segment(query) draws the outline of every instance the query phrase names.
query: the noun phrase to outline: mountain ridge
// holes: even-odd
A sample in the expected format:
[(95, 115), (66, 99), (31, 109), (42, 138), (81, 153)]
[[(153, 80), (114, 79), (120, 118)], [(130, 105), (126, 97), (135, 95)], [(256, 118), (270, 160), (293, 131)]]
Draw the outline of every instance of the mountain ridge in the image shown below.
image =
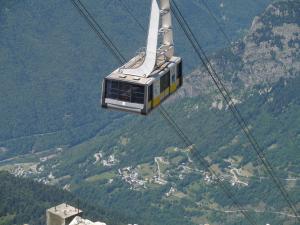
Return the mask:
[[(299, 27), (300, 23), (299, 16), (299, 2), (295, 1), (283, 1), (271, 4), (260, 17), (255, 17), (248, 33), (243, 39), (234, 44), (228, 49), (217, 53), (211, 58), (211, 62), (222, 77), (227, 86), (230, 90), (237, 89), (250, 89), (257, 85), (265, 84), (270, 86), (275, 83), (281, 78), (288, 78), (297, 76), (300, 70), (299, 59), (299, 35), (300, 31)], [(210, 89), (213, 85), (203, 67), (193, 72), (187, 79), (186, 86), (180, 94), (181, 96), (185, 96), (184, 91), (189, 96), (196, 96), (200, 94), (202, 89), (204, 93), (209, 93)], [(274, 21), (281, 21), (270, 25), (268, 18), (273, 15)], [(262, 36), (268, 34), (268, 36)]]
[[(111, 113), (117, 117), (109, 121), (108, 125), (88, 138), (70, 145), (57, 146), (46, 152), (39, 152), (15, 158), (8, 163), (0, 163), (1, 169), (5, 169), (16, 175), (30, 177), (38, 181), (58, 185), (93, 203), (98, 203), (113, 210), (121, 211), (127, 215), (149, 221), (153, 224), (195, 224), (204, 223), (227, 224), (245, 224), (245, 219), (236, 213), (232, 215), (228, 211), (236, 212), (237, 209), (216, 184), (214, 177), (193, 158), (188, 153), (189, 148), (182, 143), (176, 134), (160, 116), (156, 110), (147, 117)], [(177, 123), (195, 144), (202, 157), (212, 164), (212, 168), (224, 181), (226, 186), (234, 193), (242, 207), (248, 209), (257, 222), (268, 224), (293, 224), (293, 217), (266, 213), (269, 211), (291, 213), (284, 200), (272, 183), (243, 134), (205, 72), (201, 69), (186, 77), (184, 87), (173, 100), (164, 103), (170, 114), (175, 118)], [(248, 42), (247, 38), (238, 42), (235, 49), (238, 57), (233, 57), (228, 49), (218, 52), (212, 57), (212, 61), (232, 93), (240, 110), (254, 134), (294, 202), (299, 203), (299, 160), (297, 148), (300, 140), (299, 118), (299, 97), (297, 93), (300, 79), (296, 70), (293, 76), (286, 76), (279, 71), (271, 82), (261, 82), (259, 74), (253, 74), (257, 79), (252, 83), (243, 76), (244, 67), (242, 59), (246, 52), (242, 42)], [(264, 64), (266, 61), (259, 62), (260, 56), (267, 52), (266, 62), (275, 64), (267, 48), (261, 49), (256, 47), (251, 54), (247, 54), (247, 59), (259, 55), (255, 61)], [(260, 18), (257, 18), (247, 36), (256, 33)], [(278, 23), (276, 15), (265, 13), (262, 17), (268, 18), (271, 23), (273, 17)], [(283, 1), (273, 4), (285, 6), (297, 1)], [(283, 49), (291, 59), (296, 55), (290, 54), (290, 49)], [(259, 44), (273, 40), (272, 32), (269, 40), (260, 40)], [(254, 213), (258, 209), (264, 213)], [(299, 8), (291, 7), (294, 11)], [(291, 18), (298, 19), (291, 14)], [(279, 47), (276, 51), (282, 52)], [(267, 13), (273, 8), (268, 8)]]

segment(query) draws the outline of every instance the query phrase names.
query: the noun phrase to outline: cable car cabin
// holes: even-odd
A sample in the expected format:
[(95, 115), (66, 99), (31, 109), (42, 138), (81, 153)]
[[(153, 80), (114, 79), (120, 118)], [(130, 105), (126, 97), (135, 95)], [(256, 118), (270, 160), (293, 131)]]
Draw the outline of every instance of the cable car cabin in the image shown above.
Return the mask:
[[(116, 70), (104, 79), (102, 87), (102, 107), (139, 113), (146, 115), (174, 92), (181, 86), (183, 81), (182, 74), (182, 61), (180, 57), (174, 56), (173, 32), (172, 25), (170, 4), (170, 0), (160, 0), (160, 5), (156, 0), (152, 0), (151, 12), (146, 51), (139, 54), (124, 65)], [(161, 45), (158, 47), (159, 41)]]
[(177, 90), (182, 84), (182, 60), (178, 57), (172, 57), (170, 61), (165, 63), (155, 71), (154, 70), (152, 75), (148, 77), (140, 77), (128, 75), (125, 75), (116, 71), (106, 77), (103, 83), (102, 106), (108, 108), (109, 108), (138, 113), (146, 115)]

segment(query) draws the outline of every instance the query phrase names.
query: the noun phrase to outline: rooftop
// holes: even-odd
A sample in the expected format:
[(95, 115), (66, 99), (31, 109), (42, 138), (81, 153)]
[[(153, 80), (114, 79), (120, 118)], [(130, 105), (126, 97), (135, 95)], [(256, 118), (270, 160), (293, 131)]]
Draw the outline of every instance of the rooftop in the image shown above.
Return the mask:
[(49, 212), (58, 216), (65, 219), (79, 214), (80, 213), (82, 213), (82, 210), (79, 209), (69, 205), (66, 204), (66, 202), (55, 207), (53, 207), (47, 210), (47, 212)]
[[(124, 67), (121, 67), (117, 69), (108, 76), (106, 77), (109, 79), (117, 80), (121, 81), (125, 81), (133, 83), (145, 85), (145, 84), (149, 84), (153, 81), (154, 81), (157, 76), (158, 78), (158, 73), (166, 68), (167, 66), (170, 62), (174, 62), (179, 60), (179, 57), (173, 56), (170, 60), (166, 61), (164, 61), (161, 63), (159, 65), (152, 73), (149, 77), (141, 77), (124, 74), (120, 71)], [(140, 56), (137, 56), (131, 60), (126, 64), (125, 63), (124, 68), (133, 68), (129, 66), (126, 65), (134, 64), (136, 66), (140, 61), (139, 59), (135, 59), (139, 57)]]

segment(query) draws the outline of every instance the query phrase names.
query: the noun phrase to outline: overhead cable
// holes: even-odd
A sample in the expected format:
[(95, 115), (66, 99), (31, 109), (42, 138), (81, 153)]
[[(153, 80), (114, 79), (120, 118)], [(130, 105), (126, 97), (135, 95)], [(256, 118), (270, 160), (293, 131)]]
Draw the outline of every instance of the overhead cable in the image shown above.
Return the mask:
[(174, 15), (185, 34), (192, 45), (200, 60), (215, 84), (220, 93), (226, 102), (229, 108), (237, 122), (240, 126), (251, 145), (253, 149), (256, 153), (277, 187), (293, 212), (300, 223), (297, 210), (280, 180), (277, 177), (271, 165), (265, 156), (261, 148), (256, 139), (253, 135), (247, 123), (234, 103), (230, 93), (225, 86), (209, 60), (194, 34), (187, 23), (179, 9), (175, 1), (173, 0), (171, 4), (171, 9)]
[[(221, 187), (223, 191), (234, 204), (239, 208), (241, 212), (250, 223), (251, 224), (256, 224), (255, 222), (241, 206), (236, 199), (235, 199), (230, 191), (223, 182), (218, 176), (216, 176), (217, 182)], [(191, 142), (181, 129), (179, 128), (174, 120), (162, 106), (161, 108), (161, 112), (164, 118), (171, 124), (175, 125), (174, 128), (177, 128), (176, 131), (184, 141), (186, 145), (191, 145)], [(210, 168), (208, 162), (200, 157), (199, 156), (197, 152), (198, 159), (202, 159), (200, 161), (204, 167), (206, 167), (211, 173), (216, 175), (214, 171)], [(118, 50), (118, 54), (113, 54), (120, 62), (124, 63), (122, 59), (120, 61), (120, 57), (125, 59), (119, 51)], [(116, 51), (110, 47), (114, 44), (106, 44), (107, 47), (111, 49), (111, 51)], [(78, 0), (80, 3), (82, 7), (84, 5), (83, 4)], [(88, 13), (89, 17), (92, 17), (91, 15), (92, 14)], [(106, 39), (104, 38), (100, 38), (102, 41)], [(83, 7), (85, 11), (89, 12), (85, 9), (87, 8)], [(96, 21), (92, 18), (90, 18), (94, 21)], [(102, 32), (104, 33), (103, 29)], [(87, 17), (84, 18), (87, 19)], [(99, 32), (96, 33), (99, 34)], [(77, 9), (76, 5), (75, 6)]]

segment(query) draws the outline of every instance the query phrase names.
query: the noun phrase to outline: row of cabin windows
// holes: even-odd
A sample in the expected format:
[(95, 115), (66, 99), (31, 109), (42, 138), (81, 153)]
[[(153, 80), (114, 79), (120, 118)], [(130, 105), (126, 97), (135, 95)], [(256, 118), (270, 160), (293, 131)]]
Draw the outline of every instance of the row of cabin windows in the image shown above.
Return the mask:
[(176, 79), (174, 74), (173, 73), (171, 78), (170, 77), (170, 71), (169, 71), (164, 75), (161, 77), (160, 82), (160, 91), (161, 93), (167, 89), (169, 86), (170, 88), (170, 78), (171, 80), (172, 78), (172, 83), (175, 83), (177, 78), (178, 78), (180, 82), (179, 83), (180, 87), (182, 83), (182, 62), (178, 63), (180, 64), (177, 64), (176, 70), (177, 77)]
[[(170, 71), (165, 74), (165, 75), (161, 77), (160, 82), (160, 93), (161, 93), (166, 90), (166, 88), (170, 87)], [(172, 83), (175, 83), (177, 78), (179, 79), (179, 84), (181, 87), (182, 81), (182, 62), (180, 62), (177, 66), (176, 71), (177, 69), (177, 77), (174, 76), (176, 75), (172, 75), (171, 80), (172, 78)], [(153, 98), (153, 83), (148, 89), (148, 101), (151, 101)]]
[[(109, 98), (117, 100), (135, 103), (143, 104), (144, 102), (144, 86), (133, 84), (130, 83), (117, 81), (107, 80), (106, 83), (106, 98)], [(160, 82), (160, 91), (161, 93), (167, 89), (170, 85), (170, 71), (168, 71), (165, 75), (161, 77)], [(177, 66), (177, 77), (180, 82), (179, 86), (180, 85), (182, 84), (182, 62), (180, 62)], [(151, 101), (153, 98), (153, 83), (148, 89), (148, 101)], [(176, 81), (172, 75), (172, 84)]]
[(130, 83), (117, 81), (107, 80), (106, 83), (106, 98), (108, 98), (123, 101), (142, 104), (144, 103), (144, 86), (133, 84)]

